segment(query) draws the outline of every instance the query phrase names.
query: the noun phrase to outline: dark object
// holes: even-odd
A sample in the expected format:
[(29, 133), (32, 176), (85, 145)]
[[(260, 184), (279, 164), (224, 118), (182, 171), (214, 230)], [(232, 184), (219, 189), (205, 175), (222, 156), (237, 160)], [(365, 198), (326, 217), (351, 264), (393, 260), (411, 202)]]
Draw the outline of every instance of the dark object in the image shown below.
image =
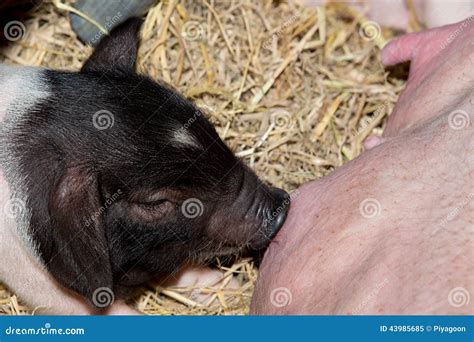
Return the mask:
[[(104, 27), (109, 32), (129, 18), (142, 16), (158, 0), (108, 0), (104, 1), (84, 0), (79, 0), (74, 5), (74, 7), (94, 20)], [(100, 30), (93, 24), (74, 13), (70, 13), (71, 26), (81, 41), (95, 47), (106, 34)]]

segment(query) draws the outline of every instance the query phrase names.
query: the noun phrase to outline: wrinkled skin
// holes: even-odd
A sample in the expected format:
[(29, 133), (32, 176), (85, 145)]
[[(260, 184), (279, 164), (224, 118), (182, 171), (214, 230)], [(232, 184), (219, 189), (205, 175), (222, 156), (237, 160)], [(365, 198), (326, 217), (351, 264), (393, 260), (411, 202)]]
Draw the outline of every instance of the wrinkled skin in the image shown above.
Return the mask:
[(474, 98), (472, 92), (474, 77), (474, 26), (472, 22), (444, 49), (439, 46), (462, 24), (456, 24), (402, 37), (390, 43), (382, 52), (382, 63), (389, 65), (411, 60), (409, 81), (390, 117), (383, 138), (372, 137), (368, 144), (369, 150), (323, 179), (303, 185), (295, 195), (287, 221), (265, 254), (252, 305), (252, 314), (474, 314), (474, 204)]

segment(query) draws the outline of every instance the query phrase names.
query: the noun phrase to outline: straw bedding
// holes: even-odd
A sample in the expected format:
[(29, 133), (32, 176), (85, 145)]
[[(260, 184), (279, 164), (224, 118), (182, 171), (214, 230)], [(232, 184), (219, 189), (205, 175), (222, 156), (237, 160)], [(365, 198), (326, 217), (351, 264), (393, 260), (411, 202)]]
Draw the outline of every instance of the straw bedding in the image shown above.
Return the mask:
[[(403, 78), (387, 72), (380, 64), (379, 56), (380, 48), (393, 34), (339, 3), (316, 9), (300, 8), (290, 2), (234, 0), (230, 1), (165, 1), (159, 3), (148, 12), (143, 28), (138, 64), (139, 71), (157, 79), (163, 79), (203, 106), (223, 139), (242, 158), (267, 182), (290, 191), (304, 183), (321, 177), (355, 157), (363, 150), (362, 141), (371, 133), (381, 132), (387, 115), (391, 112), (404, 83)], [(248, 314), (252, 292), (258, 273), (252, 260), (244, 259), (222, 270), (228, 275), (221, 283), (205, 288), (162, 288), (153, 283), (139, 290), (130, 303), (146, 314)], [(67, 12), (56, 4), (47, 1), (32, 11), (30, 19), (23, 21), (26, 29), (22, 38), (2, 50), (0, 59), (12, 63), (77, 71), (93, 49), (78, 41), (69, 24)], [(0, 285), (0, 314), (32, 314), (32, 309), (24, 306), (16, 296)], [(197, 305), (193, 298), (199, 291), (211, 295), (205, 305)], [(233, 276), (241, 285), (237, 288), (223, 288)]]

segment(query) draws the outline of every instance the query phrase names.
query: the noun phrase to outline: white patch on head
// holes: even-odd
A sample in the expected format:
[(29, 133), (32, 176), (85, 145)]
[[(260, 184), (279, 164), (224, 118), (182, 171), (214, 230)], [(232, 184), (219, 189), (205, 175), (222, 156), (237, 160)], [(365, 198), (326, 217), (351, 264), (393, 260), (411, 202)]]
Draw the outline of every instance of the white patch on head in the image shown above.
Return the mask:
[[(0, 64), (0, 169), (0, 174), (4, 181), (3, 191), (0, 195), (1, 210), (5, 206), (8, 200), (15, 200), (21, 203), (27, 203), (26, 176), (19, 173), (19, 160), (16, 159), (11, 151), (11, 144), (12, 135), (15, 135), (22, 121), (27, 115), (29, 110), (37, 104), (51, 95), (48, 84), (44, 81), (43, 70), (29, 67), (19, 67)], [(18, 235), (28, 244), (30, 248), (35, 249), (30, 237), (28, 236), (27, 231), (31, 215), (29, 209), (25, 208), (18, 217), (15, 217)], [(9, 187), (9, 191), (5, 190)]]
[(197, 140), (195, 138), (188, 130), (183, 127), (174, 131), (172, 135), (172, 141), (182, 145), (189, 146), (191, 146), (199, 148), (201, 147)]

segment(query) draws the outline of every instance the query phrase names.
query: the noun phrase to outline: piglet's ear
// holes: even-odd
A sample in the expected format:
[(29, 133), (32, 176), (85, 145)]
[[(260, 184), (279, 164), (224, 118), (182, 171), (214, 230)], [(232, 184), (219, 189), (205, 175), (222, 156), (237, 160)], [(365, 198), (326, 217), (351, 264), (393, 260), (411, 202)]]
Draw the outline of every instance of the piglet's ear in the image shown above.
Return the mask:
[(126, 21), (113, 30), (110, 35), (104, 38), (95, 49), (93, 53), (83, 66), (81, 71), (86, 72), (90, 71), (95, 72), (107, 72), (126, 73), (133, 72), (136, 60), (139, 39), (138, 35), (142, 22), (140, 18), (131, 18)]
[(49, 252), (45, 259), (48, 270), (65, 286), (75, 291), (88, 299), (95, 307), (107, 307), (112, 301), (104, 303), (104, 295), (113, 297), (113, 280), (107, 241), (102, 218), (103, 210), (97, 177), (89, 173), (81, 166), (75, 166), (66, 169), (52, 194), (49, 205), (52, 227), (52, 231)]

